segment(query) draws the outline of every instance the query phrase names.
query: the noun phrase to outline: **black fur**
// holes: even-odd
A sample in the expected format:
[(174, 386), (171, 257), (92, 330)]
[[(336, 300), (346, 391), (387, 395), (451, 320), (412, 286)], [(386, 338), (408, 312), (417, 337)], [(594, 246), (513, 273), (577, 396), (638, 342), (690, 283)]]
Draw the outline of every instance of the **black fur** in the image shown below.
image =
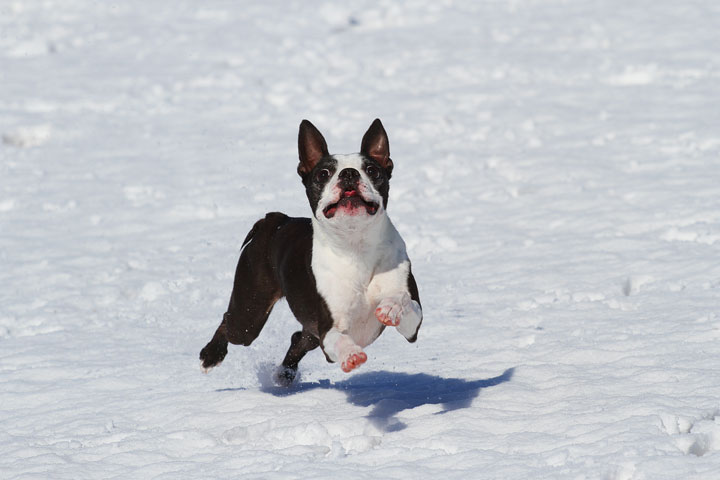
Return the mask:
[[(383, 199), (383, 206), (386, 210), (389, 198), (389, 182), (391, 175), (392, 168), (389, 170), (383, 167), (376, 161), (371, 158), (364, 156), (363, 168), (373, 184), (375, 188), (382, 197)], [(374, 167), (378, 169), (377, 176), (370, 175), (368, 172), (368, 167)]]
[[(306, 190), (306, 194), (310, 204), (313, 214), (315, 214), (322, 192), (330, 179), (334, 174), (337, 168), (337, 160), (330, 156), (327, 156), (320, 159), (312, 170), (306, 175), (302, 177), (302, 180)], [(329, 176), (322, 181), (319, 177), (319, 173), (323, 170), (328, 170)]]
[(228, 308), (221, 323), (212, 339), (200, 354), (203, 368), (210, 368), (221, 362), (227, 353), (227, 343), (249, 346), (260, 333), (276, 301), (285, 296), (292, 312), (302, 326), (302, 330), (293, 335), (290, 348), (282, 364), (288, 370), (296, 370), (299, 362), (307, 352), (319, 346), (320, 340), (332, 326), (332, 318), (324, 300), (317, 291), (315, 280), (311, 267), (312, 239), (312, 229), (310, 219), (289, 217), (283, 213), (273, 212), (255, 224), (246, 239), (236, 270), (234, 286)]

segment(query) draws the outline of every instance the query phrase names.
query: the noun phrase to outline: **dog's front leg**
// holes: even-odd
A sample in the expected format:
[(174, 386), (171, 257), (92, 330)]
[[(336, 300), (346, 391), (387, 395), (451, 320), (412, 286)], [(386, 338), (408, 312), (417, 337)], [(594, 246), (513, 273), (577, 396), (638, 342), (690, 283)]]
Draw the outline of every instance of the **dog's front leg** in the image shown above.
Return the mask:
[(380, 301), (375, 311), (376, 318), (382, 323), (387, 326), (394, 326), (408, 341), (413, 342), (417, 339), (417, 335), (422, 319), (422, 309), (419, 303), (411, 298), (410, 294), (406, 292), (387, 297)]
[(375, 309), (375, 318), (384, 325), (394, 327), (411, 343), (417, 341), (417, 335), (423, 319), (423, 314), (416, 282), (410, 268), (410, 261), (406, 261), (398, 264), (396, 268), (390, 269), (376, 276), (374, 288), (377, 305)]
[(322, 343), (323, 350), (328, 358), (334, 362), (340, 362), (342, 370), (347, 373), (358, 367), (367, 361), (367, 356), (359, 346), (347, 335), (342, 333), (337, 328), (333, 327), (325, 334)]

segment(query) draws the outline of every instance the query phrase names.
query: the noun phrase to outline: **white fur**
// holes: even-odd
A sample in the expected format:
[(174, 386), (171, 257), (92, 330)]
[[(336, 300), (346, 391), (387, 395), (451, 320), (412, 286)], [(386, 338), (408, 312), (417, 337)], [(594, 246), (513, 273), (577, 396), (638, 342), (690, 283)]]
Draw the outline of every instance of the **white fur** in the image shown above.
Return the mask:
[(384, 299), (378, 304), (377, 311), (388, 319), (390, 325), (396, 326), (398, 331), (408, 340), (412, 339), (416, 334), (422, 319), (422, 311), (418, 302), (411, 299), (409, 293), (405, 292), (394, 297), (388, 297)]
[(336, 328), (332, 328), (325, 336), (325, 344), (333, 347), (325, 350), (331, 360), (336, 362), (343, 361), (353, 354), (362, 352), (362, 349), (347, 335), (342, 333)]
[[(351, 354), (356, 353), (374, 341), (382, 331), (383, 325), (376, 317), (375, 310), (382, 301), (400, 302), (400, 318), (396, 328), (408, 339), (414, 336), (422, 317), (422, 312), (418, 303), (409, 299), (408, 278), (410, 265), (404, 242), (388, 217), (382, 203), (382, 198), (362, 169), (362, 157), (356, 154), (335, 156), (338, 162), (338, 168), (323, 192), (313, 219), (313, 240), (312, 267), (318, 290), (328, 305), (334, 324), (323, 340), (323, 349), (331, 360), (342, 362)], [(358, 190), (364, 199), (378, 203), (380, 207), (375, 215), (364, 214), (349, 216), (340, 212), (328, 220), (322, 213), (324, 207), (337, 201), (341, 192), (337, 185), (337, 174), (344, 168), (354, 168), (360, 172), (361, 177)]]

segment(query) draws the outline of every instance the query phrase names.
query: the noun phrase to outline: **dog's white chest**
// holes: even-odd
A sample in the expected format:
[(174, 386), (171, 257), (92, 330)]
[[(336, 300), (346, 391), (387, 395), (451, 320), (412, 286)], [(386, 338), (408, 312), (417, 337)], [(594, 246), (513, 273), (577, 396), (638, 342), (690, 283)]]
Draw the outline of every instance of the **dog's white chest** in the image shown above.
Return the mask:
[(336, 255), (332, 252), (319, 248), (313, 252), (313, 272), (315, 276), (318, 291), (325, 300), (333, 319), (333, 326), (340, 331), (350, 336), (357, 345), (364, 347), (373, 342), (382, 330), (382, 325), (374, 318), (374, 311), (379, 300), (371, 293), (373, 281), (373, 273), (367, 264), (360, 259)]
[(383, 330), (383, 326), (375, 317), (375, 310), (382, 299), (407, 289), (407, 280), (409, 269), (409, 264), (402, 239), (386, 217), (387, 226), (372, 236), (366, 237), (361, 244), (351, 244), (339, 249), (323, 233), (316, 230), (314, 236), (312, 266), (318, 291), (325, 300), (333, 319), (333, 326), (339, 331), (347, 335), (360, 347), (364, 347), (372, 343)]

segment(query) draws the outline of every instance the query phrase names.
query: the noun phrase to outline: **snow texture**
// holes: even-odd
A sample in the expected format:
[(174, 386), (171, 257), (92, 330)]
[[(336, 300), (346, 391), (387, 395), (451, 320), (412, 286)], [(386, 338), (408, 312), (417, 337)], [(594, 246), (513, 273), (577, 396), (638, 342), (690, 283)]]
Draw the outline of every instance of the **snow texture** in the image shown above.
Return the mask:
[[(720, 3), (712, 0), (503, 1), (401, 0), (318, 2), (5, 0), (0, 3), (0, 472), (2, 479), (188, 478), (297, 479), (720, 479)], [(383, 119), (395, 164), (388, 212), (407, 243), (423, 302), (424, 322), (416, 345), (390, 329), (367, 350), (368, 362), (349, 376), (315, 350), (302, 362), (299, 382), (287, 391), (269, 383), (297, 325), (285, 304), (278, 305), (260, 338), (251, 347), (231, 347), (224, 364), (203, 376), (197, 358), (225, 312), (240, 244), (253, 222), (269, 210), (307, 216), (310, 212), (296, 171), (296, 128), (305, 117), (321, 128), (333, 153), (358, 152), (361, 136), (375, 117)]]

